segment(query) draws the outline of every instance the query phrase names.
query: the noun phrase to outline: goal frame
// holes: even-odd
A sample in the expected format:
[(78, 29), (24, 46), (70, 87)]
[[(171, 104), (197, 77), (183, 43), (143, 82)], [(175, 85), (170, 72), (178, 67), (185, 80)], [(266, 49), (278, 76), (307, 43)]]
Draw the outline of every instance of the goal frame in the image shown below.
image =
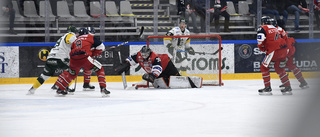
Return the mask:
[(148, 36), (147, 39), (147, 46), (149, 47), (150, 42), (149, 40), (153, 38), (153, 39), (156, 38), (179, 38), (184, 37), (195, 38), (199, 37), (198, 38), (202, 37), (200, 38), (210, 37), (214, 37), (219, 39), (219, 50), (218, 48), (219, 52), (218, 57), (219, 57), (218, 62), (219, 65), (218, 84), (203, 84), (203, 86), (223, 86), (224, 84), (222, 83), (221, 72), (221, 48), (222, 50), (221, 45), (221, 36), (219, 35), (189, 35), (173, 36), (169, 36), (162, 35), (158, 36)]

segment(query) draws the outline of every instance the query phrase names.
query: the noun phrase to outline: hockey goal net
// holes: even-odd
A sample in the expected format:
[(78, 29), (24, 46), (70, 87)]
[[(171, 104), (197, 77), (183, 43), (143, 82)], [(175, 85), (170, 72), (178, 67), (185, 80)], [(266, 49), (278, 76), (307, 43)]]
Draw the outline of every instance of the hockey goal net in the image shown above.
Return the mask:
[[(147, 45), (154, 51), (159, 54), (168, 54), (174, 64), (182, 76), (197, 76), (203, 78), (203, 86), (219, 86), (223, 85), (221, 78), (221, 37), (218, 35), (185, 35), (183, 36), (149, 36), (147, 39)], [(188, 49), (188, 46), (192, 47), (194, 53)], [(190, 45), (186, 44), (190, 42)]]

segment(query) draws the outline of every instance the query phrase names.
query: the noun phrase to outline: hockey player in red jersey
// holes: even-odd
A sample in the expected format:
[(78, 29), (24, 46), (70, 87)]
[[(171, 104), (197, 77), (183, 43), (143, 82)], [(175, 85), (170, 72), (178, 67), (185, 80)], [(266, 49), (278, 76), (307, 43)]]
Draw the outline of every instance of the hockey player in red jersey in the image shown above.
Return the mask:
[(152, 83), (154, 83), (155, 79), (158, 78), (163, 78), (164, 82), (168, 85), (169, 83), (169, 77), (172, 76), (180, 76), (179, 72), (170, 59), (167, 54), (157, 54), (151, 50), (148, 46), (143, 46), (141, 50), (137, 53), (128, 57), (125, 61), (127, 62), (119, 66), (115, 69), (116, 74), (120, 74), (124, 71), (128, 70), (129, 69), (131, 65), (139, 64), (146, 72), (141, 78)]
[[(308, 88), (310, 88), (309, 87), (302, 74), (300, 69), (296, 67), (294, 59), (295, 50), (295, 44), (296, 42), (294, 38), (292, 37), (288, 37), (288, 35), (286, 31), (282, 28), (280, 26), (279, 27), (277, 23), (273, 18), (273, 25), (277, 28), (280, 33), (282, 37), (283, 38), (285, 39), (289, 50), (287, 59), (286, 66), (289, 70), (291, 70), (296, 78), (300, 83), (299, 87), (303, 89)], [(284, 85), (280, 85), (280, 88), (284, 88), (285, 87)]]
[(262, 63), (260, 68), (262, 73), (265, 88), (258, 90), (260, 95), (272, 95), (272, 92), (270, 80), (270, 74), (269, 70), (273, 63), (273, 66), (281, 81), (285, 87), (284, 89), (281, 89), (282, 94), (285, 95), (292, 95), (292, 91), (290, 83), (288, 76), (285, 71), (284, 67), (280, 67), (280, 63), (285, 62), (286, 60), (289, 49), (287, 47), (286, 40), (282, 38), (281, 38), (280, 34), (278, 30), (272, 23), (273, 23), (271, 18), (267, 16), (263, 16), (261, 20), (262, 24), (259, 28), (257, 34), (257, 36), (258, 46), (260, 50), (266, 53), (266, 55)]
[(73, 79), (75, 79), (79, 72), (80, 68), (84, 68), (84, 70), (90, 69), (91, 70), (96, 72), (97, 74), (102, 96), (107, 97), (110, 93), (106, 88), (106, 83), (104, 70), (100, 62), (99, 62), (92, 57), (98, 56), (102, 54), (102, 52), (105, 48), (104, 44), (93, 36), (95, 32), (94, 28), (90, 27), (86, 28), (81, 28), (79, 31), (79, 37), (73, 43), (71, 47), (70, 58), (70, 68), (68, 71), (64, 71), (58, 78), (56, 85), (60, 87), (57, 91), (57, 94), (67, 95), (68, 93), (65, 89)]

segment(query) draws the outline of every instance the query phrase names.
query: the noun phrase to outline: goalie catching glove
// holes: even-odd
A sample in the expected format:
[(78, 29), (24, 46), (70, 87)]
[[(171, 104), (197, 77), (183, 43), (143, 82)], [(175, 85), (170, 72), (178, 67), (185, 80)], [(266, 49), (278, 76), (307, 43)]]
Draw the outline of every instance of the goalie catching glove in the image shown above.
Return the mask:
[(119, 75), (123, 72), (128, 71), (130, 67), (130, 63), (126, 61), (126, 62), (120, 65), (116, 68), (115, 68), (114, 72), (115, 71), (114, 73), (118, 75)]
[(147, 73), (143, 75), (142, 78), (142, 79), (152, 83), (154, 83), (154, 81), (156, 78), (156, 76), (152, 73)]

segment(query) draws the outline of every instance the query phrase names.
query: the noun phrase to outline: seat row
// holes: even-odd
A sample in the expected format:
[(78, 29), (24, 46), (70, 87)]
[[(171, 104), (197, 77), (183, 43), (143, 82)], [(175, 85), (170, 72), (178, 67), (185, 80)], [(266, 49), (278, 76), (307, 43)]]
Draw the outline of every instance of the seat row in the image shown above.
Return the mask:
[[(67, 1), (57, 1), (57, 16), (53, 14), (50, 3), (48, 1), (47, 12), (50, 18), (50, 21), (54, 21), (57, 17), (60, 22), (61, 21), (88, 21), (101, 20), (97, 17), (100, 17), (100, 6), (101, 6), (99, 1), (90, 1), (90, 15), (88, 15), (86, 9), (85, 5), (83, 1), (74, 1), (73, 5), (74, 15), (71, 15), (70, 12)], [(105, 1), (105, 10), (102, 12), (105, 17), (105, 21), (118, 22), (124, 22), (133, 23), (136, 27), (136, 16), (132, 13), (132, 9), (129, 1), (121, 1), (120, 6), (120, 14), (119, 14), (114, 1)], [(16, 11), (16, 21), (21, 21), (36, 20), (40, 18), (45, 19), (46, 1), (40, 1), (39, 6), (39, 14), (37, 13), (36, 8), (34, 1), (24, 1), (24, 16), (21, 15), (18, 9), (17, 1), (13, 1), (13, 6)], [(30, 18), (32, 19), (25, 19)]]

